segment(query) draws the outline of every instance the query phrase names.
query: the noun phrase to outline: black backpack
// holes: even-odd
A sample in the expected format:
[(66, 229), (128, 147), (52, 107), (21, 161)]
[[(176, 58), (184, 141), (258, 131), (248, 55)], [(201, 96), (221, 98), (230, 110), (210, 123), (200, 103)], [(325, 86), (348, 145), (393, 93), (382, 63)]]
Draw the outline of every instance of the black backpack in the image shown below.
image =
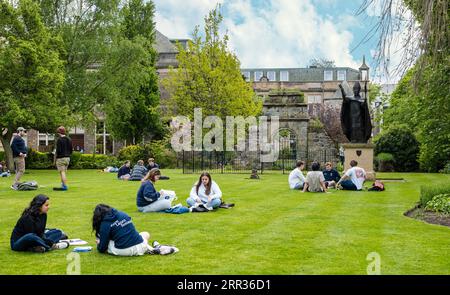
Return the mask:
[(35, 181), (26, 181), (28, 182), (23, 182), (18, 184), (17, 189), (17, 190), (22, 191), (37, 190), (38, 188), (38, 183)]

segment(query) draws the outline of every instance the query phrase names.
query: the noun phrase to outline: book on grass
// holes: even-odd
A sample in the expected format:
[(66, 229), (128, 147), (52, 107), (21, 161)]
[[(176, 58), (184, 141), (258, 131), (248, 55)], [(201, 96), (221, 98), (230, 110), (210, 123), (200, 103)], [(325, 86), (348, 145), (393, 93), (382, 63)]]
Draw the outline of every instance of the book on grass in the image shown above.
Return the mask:
[(63, 241), (70, 243), (68, 244), (72, 246), (75, 245), (73, 246), (80, 245), (84, 245), (88, 244), (88, 242), (81, 239), (66, 239), (64, 240), (60, 240), (60, 242), (65, 242)]
[(75, 247), (73, 250), (73, 252), (88, 252), (92, 250), (92, 246), (84, 246), (82, 247)]

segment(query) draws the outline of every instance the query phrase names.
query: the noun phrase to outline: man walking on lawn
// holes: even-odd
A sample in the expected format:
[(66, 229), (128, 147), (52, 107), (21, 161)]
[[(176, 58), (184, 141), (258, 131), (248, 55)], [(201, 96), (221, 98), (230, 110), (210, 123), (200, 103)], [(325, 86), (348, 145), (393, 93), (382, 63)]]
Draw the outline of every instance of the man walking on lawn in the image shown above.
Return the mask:
[(59, 137), (56, 142), (55, 163), (58, 170), (60, 174), (61, 180), (61, 187), (52, 189), (55, 190), (65, 191), (68, 189), (67, 184), (66, 174), (70, 161), (70, 157), (72, 153), (72, 143), (70, 139), (66, 135), (66, 131), (64, 127), (60, 126), (57, 130)]
[(25, 171), (25, 159), (27, 155), (27, 148), (23, 137), (26, 133), (26, 129), (22, 127), (17, 127), (17, 135), (13, 139), (11, 146), (15, 167), (15, 180), (11, 188), (17, 191), (19, 182), (21, 178)]

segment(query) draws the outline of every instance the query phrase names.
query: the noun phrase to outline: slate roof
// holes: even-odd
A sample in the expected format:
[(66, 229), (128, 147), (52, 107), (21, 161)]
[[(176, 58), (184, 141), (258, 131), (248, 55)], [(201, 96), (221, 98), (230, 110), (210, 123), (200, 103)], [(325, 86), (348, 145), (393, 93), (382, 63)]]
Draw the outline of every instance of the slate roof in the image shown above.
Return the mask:
[(159, 53), (176, 53), (178, 52), (177, 49), (167, 37), (157, 30), (156, 29), (155, 37), (156, 41), (154, 47), (157, 51)]

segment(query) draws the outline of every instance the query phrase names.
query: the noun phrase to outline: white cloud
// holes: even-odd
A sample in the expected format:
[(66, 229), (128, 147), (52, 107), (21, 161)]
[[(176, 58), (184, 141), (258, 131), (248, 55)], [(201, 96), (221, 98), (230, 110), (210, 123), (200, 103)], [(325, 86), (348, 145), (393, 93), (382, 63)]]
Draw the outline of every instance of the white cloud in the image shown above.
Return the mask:
[[(351, 43), (354, 37), (348, 27), (359, 24), (352, 15), (330, 16), (320, 15), (313, 5), (313, 0), (268, 0), (259, 2), (258, 6), (254, 6), (250, 0), (223, 0), (224, 17), (223, 26), (228, 32), (230, 39), (230, 47), (241, 61), (242, 67), (306, 67), (312, 58), (324, 58), (334, 60), (337, 66), (359, 67), (360, 61), (355, 61), (350, 53)], [(215, 7), (217, 1), (197, 0), (182, 1), (172, 0), (155, 0), (157, 29), (170, 38), (188, 38), (195, 25), (203, 26), (203, 19), (210, 9)]]
[(209, 0), (153, 0), (156, 8), (155, 16), (156, 26), (159, 31), (170, 38), (190, 38), (195, 26), (198, 25), (203, 26), (204, 18), (210, 10), (214, 8), (219, 3), (223, 1)]

